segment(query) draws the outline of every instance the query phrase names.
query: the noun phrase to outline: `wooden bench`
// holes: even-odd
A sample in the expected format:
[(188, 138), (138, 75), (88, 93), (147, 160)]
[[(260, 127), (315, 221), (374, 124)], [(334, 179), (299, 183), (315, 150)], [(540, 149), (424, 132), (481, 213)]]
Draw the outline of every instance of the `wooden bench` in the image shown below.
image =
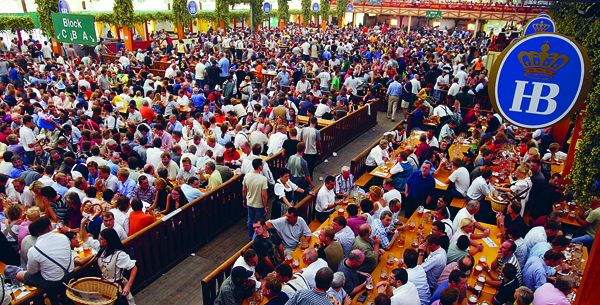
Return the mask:
[(356, 185), (360, 187), (365, 187), (370, 181), (374, 176), (369, 173), (364, 173), (360, 178), (355, 181), (355, 185)]
[(466, 207), (467, 202), (465, 198), (453, 198), (450, 204), (450, 206), (456, 208), (461, 209), (465, 207)]

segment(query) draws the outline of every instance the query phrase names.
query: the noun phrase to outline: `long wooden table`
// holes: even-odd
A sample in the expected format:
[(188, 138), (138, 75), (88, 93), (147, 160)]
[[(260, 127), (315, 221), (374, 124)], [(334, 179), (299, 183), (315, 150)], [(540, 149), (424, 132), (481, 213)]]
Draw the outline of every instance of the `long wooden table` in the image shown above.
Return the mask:
[[(329, 126), (335, 123), (337, 121), (333, 120), (330, 120), (319, 118), (317, 120), (317, 125), (320, 126), (324, 127)], [(300, 124), (307, 125), (309, 122), (309, 116), (297, 115), (297, 123)]]

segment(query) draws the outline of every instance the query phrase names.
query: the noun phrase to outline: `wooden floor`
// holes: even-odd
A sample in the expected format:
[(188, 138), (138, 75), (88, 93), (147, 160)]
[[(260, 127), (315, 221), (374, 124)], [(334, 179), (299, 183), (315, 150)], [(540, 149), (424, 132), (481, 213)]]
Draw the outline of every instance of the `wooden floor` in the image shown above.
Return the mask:
[[(136, 305), (195, 305), (202, 304), (201, 279), (231, 256), (248, 242), (246, 226), (246, 219), (240, 221), (206, 245), (197, 250), (194, 256), (191, 255), (143, 290), (135, 295)], [(343, 165), (349, 165), (350, 160), (371, 144), (386, 131), (398, 124), (386, 119), (385, 113), (378, 112), (378, 125), (366, 132), (337, 152), (337, 157), (330, 156), (327, 162), (316, 167), (314, 174), (315, 184), (320, 184), (319, 178), (338, 173)]]

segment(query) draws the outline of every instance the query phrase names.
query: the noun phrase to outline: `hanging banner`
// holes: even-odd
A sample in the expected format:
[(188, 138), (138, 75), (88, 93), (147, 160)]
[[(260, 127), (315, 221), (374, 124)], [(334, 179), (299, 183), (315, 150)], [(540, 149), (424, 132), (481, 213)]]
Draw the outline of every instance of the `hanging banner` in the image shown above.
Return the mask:
[(543, 33), (524, 37), (508, 46), (497, 58), (490, 72), (490, 78), (488, 90), (490, 100), (497, 113), (514, 125), (525, 128), (536, 129), (548, 127), (558, 122), (579, 108), (579, 104), (585, 99), (591, 85), (591, 65), (585, 49), (569, 37), (554, 33)]
[(52, 13), (51, 16), (56, 38), (59, 42), (80, 44), (87, 45), (96, 45), (98, 41), (94, 24), (95, 20), (93, 15), (64, 14)]

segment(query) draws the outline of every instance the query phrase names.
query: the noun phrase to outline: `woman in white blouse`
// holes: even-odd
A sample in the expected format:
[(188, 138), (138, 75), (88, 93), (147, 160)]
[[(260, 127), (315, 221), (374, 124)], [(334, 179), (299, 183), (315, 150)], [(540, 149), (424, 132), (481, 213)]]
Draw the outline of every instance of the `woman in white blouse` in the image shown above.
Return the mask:
[(274, 192), (277, 198), (276, 202), (280, 205), (280, 209), (273, 208), (271, 218), (274, 219), (282, 216), (289, 207), (293, 207), (297, 201), (295, 196), (295, 192), (307, 194), (314, 196), (314, 192), (307, 192), (307, 190), (300, 188), (290, 180), (290, 172), (288, 169), (284, 169), (281, 176), (277, 181), (274, 186)]
[[(97, 261), (102, 274), (102, 278), (108, 281), (116, 283), (122, 288), (122, 295), (126, 297), (129, 305), (136, 305), (131, 291), (131, 287), (136, 276), (137, 270), (136, 261), (131, 259), (129, 255), (123, 250), (123, 246), (119, 237), (114, 229), (105, 229), (100, 232), (99, 240), (101, 248), (99, 252)], [(130, 276), (128, 280), (124, 276), (124, 271), (130, 270)]]
[(530, 178), (532, 174), (530, 168), (530, 167), (527, 163), (523, 163), (516, 169), (515, 174), (516, 180), (513, 184), (508, 187), (496, 187), (496, 189), (507, 192), (511, 192), (514, 196), (521, 200), (522, 206), (520, 213), (522, 217), (525, 209), (525, 204), (528, 200), (528, 197), (532, 186), (532, 182)]

